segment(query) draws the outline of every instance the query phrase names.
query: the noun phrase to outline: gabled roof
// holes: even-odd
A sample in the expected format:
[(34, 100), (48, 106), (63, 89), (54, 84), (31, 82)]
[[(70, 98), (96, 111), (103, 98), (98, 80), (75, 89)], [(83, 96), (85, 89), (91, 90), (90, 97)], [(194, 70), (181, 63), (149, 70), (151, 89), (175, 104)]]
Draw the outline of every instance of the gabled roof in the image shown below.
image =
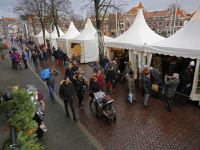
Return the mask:
[[(54, 31), (50, 34), (51, 38), (57, 38), (58, 36), (57, 30), (55, 26), (54, 28)], [(61, 36), (64, 34), (59, 27), (58, 28), (60, 35)]]
[[(34, 37), (43, 37), (43, 31), (41, 29), (41, 32), (37, 35)], [(45, 38), (48, 37), (49, 37), (49, 33), (45, 30)]]
[(154, 12), (146, 12), (144, 13), (144, 17), (152, 17), (163, 16), (167, 16), (168, 12), (169, 11), (156, 11)]
[(15, 20), (15, 18), (5, 18), (4, 16), (4, 21), (11, 20)]
[(134, 7), (129, 10), (126, 14), (135, 14), (136, 13), (138, 8), (144, 9), (144, 8), (141, 2), (140, 3), (138, 6), (139, 7)]
[(120, 16), (120, 19), (125, 19), (125, 15), (127, 14), (124, 14)]
[[(180, 18), (184, 17), (188, 17), (187, 16), (182, 10), (178, 9), (177, 10), (177, 15), (180, 15)], [(174, 17), (175, 15), (175, 10), (173, 13)], [(172, 14), (167, 17), (168, 18), (170, 18)]]
[(76, 28), (74, 25), (74, 24), (71, 20), (70, 25), (66, 33), (60, 37), (56, 38), (58, 39), (62, 39), (60, 40), (65, 39), (71, 39), (79, 35), (80, 33)]

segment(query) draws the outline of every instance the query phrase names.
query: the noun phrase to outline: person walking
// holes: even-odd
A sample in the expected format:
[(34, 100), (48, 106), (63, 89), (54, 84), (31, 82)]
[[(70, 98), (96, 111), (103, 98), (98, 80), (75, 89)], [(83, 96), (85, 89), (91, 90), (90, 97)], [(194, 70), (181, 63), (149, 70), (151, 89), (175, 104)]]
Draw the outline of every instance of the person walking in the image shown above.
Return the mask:
[(62, 49), (58, 52), (59, 59), (61, 63), (61, 66), (63, 66), (64, 60), (63, 56), (64, 58), (64, 53)]
[(44, 66), (44, 56), (42, 51), (40, 51), (39, 57), (40, 63), (41, 61), (42, 66)]
[(28, 56), (29, 56), (29, 48), (30, 47), (26, 46), (25, 51)]
[(131, 92), (132, 97), (132, 101), (136, 101), (137, 103), (137, 101), (135, 97), (135, 86), (134, 71), (133, 70), (129, 70), (131, 71), (127, 74), (126, 74), (125, 78), (126, 76), (126, 84), (127, 96), (127, 100)]
[(112, 63), (114, 70), (115, 74), (114, 85), (113, 83), (113, 88), (115, 88), (116, 84), (116, 82), (119, 78), (118, 67), (117, 66), (117, 62), (115, 61), (113, 61), (113, 65)]
[(96, 77), (100, 87), (101, 91), (105, 90), (104, 89), (104, 84), (103, 79), (101, 75), (101, 71), (99, 70), (97, 70), (93, 76), (94, 77)]
[(21, 53), (22, 51), (22, 59), (24, 63), (25, 67), (24, 69), (28, 69), (27, 60), (27, 56), (26, 51), (25, 53), (22, 49)]
[(146, 72), (144, 76), (143, 77), (142, 84), (144, 92), (144, 107), (147, 108), (147, 103), (149, 96), (151, 92), (152, 87), (151, 89), (150, 75), (150, 72)]
[(74, 72), (75, 75), (76, 73), (77, 72), (79, 67), (76, 61), (72, 61), (72, 69)]
[[(114, 80), (116, 76), (114, 70), (113, 66), (110, 66), (110, 67), (106, 76), (106, 82), (108, 86), (107, 87), (108, 90), (111, 95), (113, 95), (112, 89), (113, 83)], [(110, 86), (108, 85), (111, 84)]]
[(50, 47), (48, 47), (47, 50), (48, 55), (48, 59), (51, 59), (52, 52)]
[(165, 75), (165, 79), (164, 79), (166, 86), (166, 97), (168, 104), (167, 110), (165, 111), (169, 112), (173, 112), (172, 111), (173, 98), (176, 92), (176, 90), (178, 86), (180, 81), (179, 76), (177, 73), (174, 73), (172, 77), (170, 77), (167, 75)]
[(79, 64), (79, 61), (76, 55), (74, 53), (72, 59), (71, 57), (72, 62), (75, 61), (76, 61), (77, 65)]
[[(151, 84), (153, 84), (158, 85), (160, 82), (161, 81), (160, 76), (157, 70), (158, 69), (155, 69), (152, 67), (149, 68), (150, 72), (150, 76)], [(157, 96), (157, 93), (158, 92), (154, 91), (153, 96), (157, 97), (155, 96)]]
[(64, 101), (66, 113), (67, 117), (70, 118), (69, 112), (68, 109), (68, 104), (69, 102), (72, 112), (73, 116), (73, 120), (76, 122), (77, 122), (77, 118), (76, 117), (74, 108), (73, 103), (73, 86), (69, 79), (70, 78), (66, 76), (64, 79), (63, 83), (62, 81), (61, 83), (59, 91), (59, 94), (62, 100)]
[(192, 76), (191, 67), (193, 66), (189, 65), (188, 66), (183, 72), (183, 74), (181, 80), (181, 93), (185, 93), (184, 92), (187, 86), (191, 86), (190, 85), (192, 82)]
[(68, 65), (68, 66), (65, 72), (65, 76), (68, 76), (71, 82), (73, 80), (74, 72), (72, 69), (72, 65)]
[(68, 57), (66, 61), (65, 60), (65, 65), (67, 69), (68, 65), (71, 65), (71, 58)]
[(13, 38), (11, 38), (12, 46), (13, 44)]
[(108, 60), (107, 56), (104, 55), (103, 59), (101, 61), (101, 67), (104, 68), (105, 68), (106, 63), (109, 63), (109, 58)]
[(52, 99), (54, 103), (56, 102), (55, 99), (54, 95), (54, 91), (55, 77), (59, 75), (59, 72), (57, 70), (51, 69), (50, 70), (50, 74), (49, 78), (46, 79), (48, 88), (49, 88), (50, 94)]
[(33, 62), (35, 67), (37, 67), (37, 57), (38, 57), (36, 53), (35, 52), (34, 50), (31, 57), (31, 59)]
[(95, 63), (93, 67), (93, 73), (94, 73), (98, 70), (100, 70), (99, 62), (97, 61), (95, 61)]
[(78, 71), (77, 76), (76, 74), (73, 78), (73, 83), (72, 81), (73, 85), (73, 86), (76, 91), (79, 103), (79, 108), (82, 109), (82, 103), (84, 96), (84, 90), (83, 86), (89, 87), (88, 86), (85, 82), (85, 79), (83, 78), (81, 73), (79, 72)]
[(48, 61), (48, 56), (47, 49), (45, 48), (43, 48), (43, 53), (44, 59), (47, 63)]
[(90, 80), (89, 89), (90, 93), (89, 96), (91, 97), (90, 100), (90, 107), (92, 105), (92, 101), (93, 102), (95, 97), (93, 96), (98, 92), (100, 92), (100, 87), (96, 77), (92, 77)]

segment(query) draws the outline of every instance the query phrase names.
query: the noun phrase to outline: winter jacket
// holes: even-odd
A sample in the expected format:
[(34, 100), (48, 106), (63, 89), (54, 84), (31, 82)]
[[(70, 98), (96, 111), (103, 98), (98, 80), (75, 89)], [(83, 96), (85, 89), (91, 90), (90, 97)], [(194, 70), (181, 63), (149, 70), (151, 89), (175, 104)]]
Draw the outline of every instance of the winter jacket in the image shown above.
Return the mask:
[(16, 55), (18, 58), (19, 59), (14, 61), (19, 62), (21, 60), (21, 56), (17, 53), (13, 54)]
[(66, 53), (63, 53), (63, 59), (65, 62), (68, 57)]
[(131, 90), (131, 92), (135, 91), (135, 79), (128, 74), (127, 73), (125, 77), (126, 79), (126, 89), (129, 93)]
[(100, 66), (98, 65), (94, 65), (93, 68), (93, 73), (94, 73), (98, 70), (100, 70)]
[(101, 75), (97, 76), (99, 75), (95, 74), (94, 73), (93, 77), (96, 77), (98, 81), (99, 85), (102, 91), (103, 88), (104, 90), (104, 84), (103, 79)]
[(152, 89), (150, 79), (148, 78), (144, 75), (142, 81), (142, 85), (144, 93), (145, 94), (150, 94)]
[(32, 54), (31, 59), (35, 61), (37, 60), (37, 54)]
[(186, 68), (183, 73), (181, 80), (181, 83), (184, 84), (189, 84), (193, 81), (191, 81), (192, 79), (192, 74), (190, 69), (188, 68)]
[(58, 51), (54, 50), (53, 53), (54, 51), (54, 55), (53, 55), (55, 58), (55, 60), (58, 60)]
[(107, 57), (106, 59), (102, 59), (101, 61), (101, 65), (104, 69), (107, 62), (108, 63), (109, 63), (109, 59)]
[(119, 76), (118, 69), (116, 65), (113, 65), (114, 70), (115, 74), (115, 77), (116, 75), (118, 80)]
[(78, 76), (75, 75), (73, 78), (73, 81), (72, 81), (74, 89), (78, 92), (83, 92), (84, 91), (83, 86), (85, 86), (83, 85), (88, 86), (85, 82), (85, 79), (81, 76), (80, 80), (79, 78), (78, 80)]
[(65, 61), (65, 65), (67, 69), (68, 65), (72, 64), (71, 63), (71, 61)]
[(72, 102), (73, 100), (73, 86), (71, 82), (70, 81), (67, 85), (65, 82), (65, 80), (61, 85), (59, 90), (59, 94), (62, 100)]
[(169, 79), (165, 78), (164, 80), (166, 85), (166, 97), (173, 97), (175, 95), (177, 87), (178, 87), (180, 80), (181, 79), (171, 78), (172, 79), (168, 78)]
[(75, 73), (78, 69), (80, 67), (77, 65), (72, 65), (72, 69)]
[(70, 71), (68, 67), (65, 72), (65, 76), (68, 76), (70, 80), (71, 81), (72, 81), (74, 74), (74, 72), (71, 68)]
[(60, 60), (64, 60), (63, 59), (64, 52), (63, 51), (59, 51), (58, 54)]
[(104, 68), (104, 72), (106, 75), (109, 69), (109, 63), (106, 63), (105, 67)]
[(77, 65), (79, 64), (79, 61), (77, 57), (73, 57), (71, 58), (72, 62), (75, 61), (76, 61)]
[(56, 70), (54, 70), (53, 74), (50, 74), (50, 76), (47, 80), (46, 78), (47, 82), (47, 85), (54, 85), (55, 83), (55, 77), (59, 75), (59, 72)]
[(44, 57), (43, 53), (40, 53), (39, 55), (39, 59), (40, 61), (44, 61)]
[(108, 70), (106, 77), (106, 83), (110, 82), (111, 83), (113, 84), (113, 80), (114, 80), (116, 75), (115, 74), (114, 70)]
[(27, 55), (24, 51), (22, 54), (22, 60), (27, 60)]
[(150, 74), (151, 78), (150, 76), (151, 82), (153, 84), (155, 84), (160, 78), (159, 74), (157, 70), (158, 69), (152, 69), (151, 71), (150, 69)]
[(100, 91), (100, 87), (98, 81), (96, 82), (91, 82), (90, 80), (89, 88), (90, 92), (90, 96), (93, 97), (94, 97), (94, 93), (96, 93)]

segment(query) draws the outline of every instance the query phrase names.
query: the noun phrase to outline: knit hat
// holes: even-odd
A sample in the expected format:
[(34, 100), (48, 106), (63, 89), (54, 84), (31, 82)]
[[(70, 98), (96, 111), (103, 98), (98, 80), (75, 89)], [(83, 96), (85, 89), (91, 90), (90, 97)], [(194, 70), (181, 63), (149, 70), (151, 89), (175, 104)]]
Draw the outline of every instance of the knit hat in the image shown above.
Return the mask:
[(179, 74), (175, 73), (173, 75), (174, 78), (178, 79), (179, 78)]

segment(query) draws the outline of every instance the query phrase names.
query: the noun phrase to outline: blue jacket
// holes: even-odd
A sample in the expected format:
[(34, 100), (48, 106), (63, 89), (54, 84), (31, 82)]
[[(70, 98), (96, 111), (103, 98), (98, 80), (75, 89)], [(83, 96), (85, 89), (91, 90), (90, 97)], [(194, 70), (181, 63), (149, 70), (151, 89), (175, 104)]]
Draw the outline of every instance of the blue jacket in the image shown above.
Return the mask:
[(150, 79), (145, 76), (147, 75), (143, 75), (142, 84), (144, 92), (144, 94), (150, 94), (152, 89)]
[(70, 70), (67, 68), (65, 72), (65, 76), (68, 76), (71, 82), (73, 79), (74, 73), (72, 69)]
[(58, 53), (59, 57), (59, 59), (63, 59), (64, 53), (64, 52), (60, 50)]
[(102, 59), (101, 62), (101, 66), (104, 68), (107, 62), (108, 63), (109, 63), (109, 59), (107, 57), (106, 59)]
[(22, 54), (22, 60), (27, 60), (27, 55), (24, 51)]
[(68, 57), (66, 53), (63, 53), (63, 58), (65, 62)]
[(106, 63), (106, 64), (104, 68), (104, 72), (108, 72), (109, 68), (109, 63)]

